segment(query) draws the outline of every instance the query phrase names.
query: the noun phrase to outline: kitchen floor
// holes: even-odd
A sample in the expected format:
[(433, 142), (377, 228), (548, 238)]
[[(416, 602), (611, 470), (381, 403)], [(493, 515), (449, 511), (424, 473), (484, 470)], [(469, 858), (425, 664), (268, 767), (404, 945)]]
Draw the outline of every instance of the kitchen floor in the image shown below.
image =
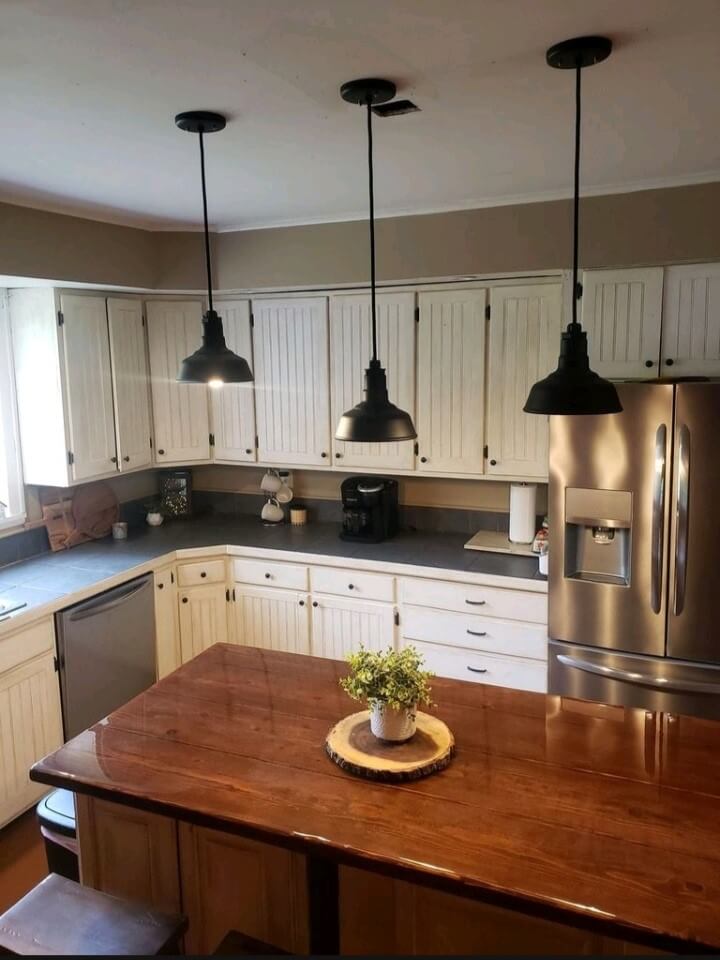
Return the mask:
[(0, 912), (4, 912), (48, 874), (44, 847), (34, 809), (31, 809), (0, 831)]

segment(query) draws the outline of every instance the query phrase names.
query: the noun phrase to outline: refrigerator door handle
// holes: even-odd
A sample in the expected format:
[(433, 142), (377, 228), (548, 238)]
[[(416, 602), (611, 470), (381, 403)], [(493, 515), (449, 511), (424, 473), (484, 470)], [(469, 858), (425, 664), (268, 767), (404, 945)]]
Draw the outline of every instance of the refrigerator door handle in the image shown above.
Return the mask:
[(658, 690), (681, 692), (707, 693), (717, 696), (720, 692), (720, 683), (715, 683), (687, 679), (683, 680), (645, 674), (639, 672), (612, 667), (588, 661), (564, 654), (556, 654), (557, 660), (565, 666), (601, 676), (606, 678), (628, 682), (636, 685), (649, 687)]
[(73, 622), (85, 619), (92, 616), (101, 615), (124, 603), (136, 594), (147, 587), (149, 582), (148, 578), (144, 578), (139, 582), (133, 583), (129, 589), (121, 589), (110, 593), (108, 599), (108, 594), (103, 595), (80, 606), (69, 614), (68, 619)]
[(664, 532), (666, 469), (667, 428), (664, 423), (657, 427), (655, 439), (655, 468), (653, 484), (651, 555), (651, 607), (654, 613), (660, 613), (662, 602), (662, 583)]
[(678, 437), (678, 476), (675, 515), (676, 531), (675, 568), (673, 612), (676, 616), (681, 614), (684, 608), (687, 572), (689, 507), (690, 438), (690, 430), (686, 423), (679, 426)]

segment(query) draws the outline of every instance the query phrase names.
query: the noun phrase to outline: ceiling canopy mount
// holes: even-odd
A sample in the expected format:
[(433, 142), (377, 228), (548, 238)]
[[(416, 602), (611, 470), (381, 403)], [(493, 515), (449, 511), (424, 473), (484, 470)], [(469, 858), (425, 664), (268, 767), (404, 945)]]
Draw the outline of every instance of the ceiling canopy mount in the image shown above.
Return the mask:
[(366, 78), (344, 82), (341, 87), (341, 97), (347, 102), (359, 105), (369, 105), (373, 106), (388, 102), (395, 97), (397, 90), (396, 85), (391, 81), (375, 78)]
[(567, 40), (554, 44), (547, 50), (546, 61), (549, 66), (558, 69), (569, 69), (584, 68), (600, 63), (608, 58), (612, 50), (612, 42), (609, 38), (600, 36), (585, 36)]

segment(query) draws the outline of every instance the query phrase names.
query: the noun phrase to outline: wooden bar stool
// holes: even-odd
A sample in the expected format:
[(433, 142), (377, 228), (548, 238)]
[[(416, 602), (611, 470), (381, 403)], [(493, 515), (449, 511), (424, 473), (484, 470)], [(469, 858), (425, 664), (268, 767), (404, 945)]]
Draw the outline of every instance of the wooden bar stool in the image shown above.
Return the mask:
[(0, 917), (0, 953), (26, 956), (39, 955), (49, 956), (96, 955), (154, 956), (159, 954), (179, 952), (179, 940), (187, 925), (184, 918), (160, 913), (138, 904), (128, 902), (80, 885), (56, 874), (51, 874)]

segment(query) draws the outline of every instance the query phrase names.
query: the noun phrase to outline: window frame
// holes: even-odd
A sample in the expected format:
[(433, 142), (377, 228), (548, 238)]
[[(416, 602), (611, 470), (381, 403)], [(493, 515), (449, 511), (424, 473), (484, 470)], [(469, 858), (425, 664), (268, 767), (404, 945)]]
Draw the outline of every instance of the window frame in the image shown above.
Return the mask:
[(7, 289), (0, 289), (0, 457), (5, 457), (8, 480), (9, 503), (7, 508), (13, 511), (5, 517), (0, 517), (0, 535), (14, 528), (22, 528), (26, 519), (26, 506), (25, 502), (21, 447), (20, 442), (10, 320)]

